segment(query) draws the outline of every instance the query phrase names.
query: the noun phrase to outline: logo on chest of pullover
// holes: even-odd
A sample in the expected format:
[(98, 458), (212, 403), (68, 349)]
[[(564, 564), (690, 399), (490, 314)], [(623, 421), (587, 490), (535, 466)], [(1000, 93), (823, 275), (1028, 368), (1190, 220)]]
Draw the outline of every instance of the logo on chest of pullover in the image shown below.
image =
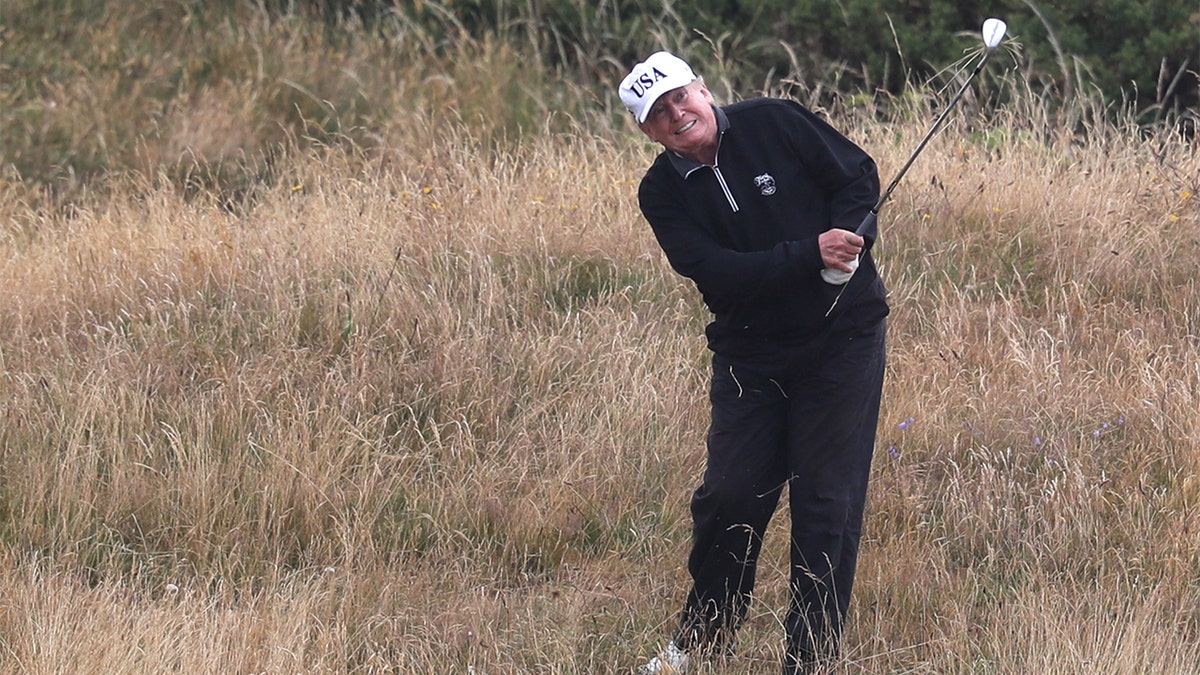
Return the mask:
[(763, 196), (770, 196), (776, 193), (776, 186), (775, 179), (769, 174), (765, 173), (754, 178), (754, 183), (760, 190)]

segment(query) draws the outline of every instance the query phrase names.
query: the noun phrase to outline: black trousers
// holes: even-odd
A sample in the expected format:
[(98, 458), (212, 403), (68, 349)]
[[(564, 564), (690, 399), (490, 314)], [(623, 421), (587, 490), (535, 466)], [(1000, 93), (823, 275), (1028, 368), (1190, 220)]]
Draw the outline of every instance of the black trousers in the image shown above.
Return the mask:
[(712, 408), (706, 471), (691, 503), (694, 542), (688, 565), (693, 581), (674, 640), (684, 650), (706, 651), (731, 649), (733, 636), (750, 603), (764, 532), (786, 487), (791, 515), (790, 607), (786, 622), (788, 649), (784, 672), (802, 672), (807, 664), (836, 656), (854, 581), (869, 473), (875, 440), (884, 371), (886, 322), (882, 320), (866, 329), (835, 335), (816, 346), (790, 353), (776, 365), (738, 365), (718, 355), (714, 356), (710, 396)]

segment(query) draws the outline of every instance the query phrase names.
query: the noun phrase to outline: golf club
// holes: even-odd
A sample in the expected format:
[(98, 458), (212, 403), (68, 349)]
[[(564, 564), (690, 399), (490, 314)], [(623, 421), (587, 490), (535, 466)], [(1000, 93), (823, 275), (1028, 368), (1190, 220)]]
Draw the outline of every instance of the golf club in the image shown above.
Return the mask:
[[(982, 25), (982, 37), (985, 49), (982, 58), (943, 111), (935, 119), (928, 131), (877, 202), (855, 231), (860, 237), (877, 229), (877, 217), (880, 209), (892, 193), (921, 152), (934, 135), (940, 130), (942, 122), (962, 97), (971, 82), (984, 66), (992, 52), (1002, 41), (1006, 33), (1007, 27), (1005, 22), (996, 18), (988, 18)], [(849, 272), (827, 267), (821, 271), (822, 279), (830, 284), (843, 286), (827, 312), (826, 317), (833, 311), (859, 263), (860, 259), (856, 258), (848, 263), (853, 270)]]

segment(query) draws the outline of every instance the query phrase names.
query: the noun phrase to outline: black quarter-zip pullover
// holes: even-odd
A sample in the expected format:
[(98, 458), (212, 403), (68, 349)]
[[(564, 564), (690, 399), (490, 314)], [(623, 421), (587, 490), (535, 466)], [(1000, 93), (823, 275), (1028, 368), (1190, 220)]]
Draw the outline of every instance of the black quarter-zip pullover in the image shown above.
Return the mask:
[(775, 357), (784, 349), (807, 344), (828, 334), (875, 322), (887, 315), (886, 293), (869, 253), (877, 232), (869, 232), (859, 268), (831, 316), (825, 316), (840, 288), (823, 282), (818, 236), (832, 227), (855, 231), (879, 196), (879, 182), (875, 163), (869, 155), (799, 103), (762, 97), (715, 109), (720, 134), (715, 163), (708, 167), (664, 150), (646, 173), (639, 188), (639, 204), (672, 268), (694, 282), (715, 318), (706, 331), (711, 350), (731, 358), (754, 359)]

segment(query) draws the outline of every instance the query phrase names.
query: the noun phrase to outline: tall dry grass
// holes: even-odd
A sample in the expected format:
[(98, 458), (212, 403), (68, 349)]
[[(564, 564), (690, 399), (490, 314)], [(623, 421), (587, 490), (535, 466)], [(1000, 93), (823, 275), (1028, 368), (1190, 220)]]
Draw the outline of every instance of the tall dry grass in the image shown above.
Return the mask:
[(352, 15), (334, 23), (322, 21), (316, 3), (220, 2), (143, 3), (120, 0), (9, 0), (0, 11), (0, 68), (6, 85), (0, 88), (0, 178), (49, 185), (55, 198), (72, 201), (104, 189), (107, 182), (122, 174), (152, 175), (195, 192), (216, 192), (233, 205), (248, 199), (262, 183), (286, 179), (288, 169), (276, 159), (296, 145), (345, 146), (353, 151), (392, 146), (392, 128), (400, 127), (405, 140), (414, 138), (407, 127), (425, 125), (436, 135), (444, 124), (467, 124), (482, 143), (503, 148), (523, 133), (570, 129), (572, 119), (607, 119), (617, 96), (593, 86), (597, 75), (608, 79), (621, 65), (608, 62), (588, 70), (587, 82), (576, 72), (548, 66), (526, 42), (537, 26), (517, 21), (503, 33), (474, 38), (444, 7), (434, 2), (409, 3), (366, 24)]
[[(197, 129), (196, 139), (165, 133), (145, 141), (144, 164), (100, 173), (103, 189), (62, 193), (7, 174), (0, 189), (0, 671), (26, 673), (244, 672), (629, 673), (667, 634), (686, 588), (687, 500), (702, 468), (707, 356), (701, 334), (707, 318), (693, 289), (668, 269), (636, 207), (636, 183), (654, 152), (623, 119), (561, 115), (524, 134), (493, 115), (531, 75), (511, 46), (471, 43), (444, 62), (415, 58), (376, 94), (413, 103), (362, 134), (336, 130), (327, 144), (290, 130), (272, 150), (244, 154), (245, 190), (216, 174), (224, 132), (199, 128), (222, 118), (181, 106), (163, 129)], [(1098, 122), (1085, 110), (1066, 124), (1029, 92), (989, 117), (966, 113), (930, 146), (884, 211), (878, 254), (892, 297), (889, 367), (859, 580), (841, 673), (1200, 673), (1200, 294), (1193, 272), (1200, 248), (1200, 161), (1194, 144)], [(735, 658), (701, 667), (701, 673), (773, 672), (779, 660), (786, 563), (786, 513), (770, 532), (759, 595)], [(890, 177), (924, 131), (924, 115), (882, 120), (873, 111), (836, 109), (834, 121), (872, 152)], [(329, 77), (318, 56), (274, 23), (241, 25), (272, 57)], [(260, 88), (213, 90), (215, 111), (255, 110), (282, 75)], [(370, 43), (344, 66), (357, 73), (383, 54)], [(559, 106), (526, 96), (531, 120)], [(176, 162), (171, 138), (198, 158)]]
[[(12, 672), (624, 672), (659, 641), (686, 586), (687, 498), (701, 468), (705, 385), (704, 313), (691, 289), (667, 269), (635, 206), (636, 183), (651, 149), (578, 133), (525, 138), (512, 151), (491, 151), (461, 124), (420, 149), (402, 144), (382, 155), (316, 149), (283, 157), (294, 180), (266, 190), (245, 210), (228, 210), (219, 198), (187, 197), (153, 177), (128, 179), (106, 196), (68, 210), (31, 206), (27, 185), (8, 183), (3, 194), (3, 380), (0, 657)], [(1196, 672), (1200, 626), (1200, 354), (1198, 350), (1196, 151), (1181, 143), (1111, 130), (1103, 137), (1034, 139), (1004, 119), (975, 136), (957, 129), (938, 137), (887, 209), (879, 254), (893, 297), (889, 370), (861, 575), (843, 670), (851, 672)], [(780, 515), (740, 655), (708, 672), (767, 672), (778, 657), (785, 551)], [(922, 129), (844, 120), (890, 175)]]

